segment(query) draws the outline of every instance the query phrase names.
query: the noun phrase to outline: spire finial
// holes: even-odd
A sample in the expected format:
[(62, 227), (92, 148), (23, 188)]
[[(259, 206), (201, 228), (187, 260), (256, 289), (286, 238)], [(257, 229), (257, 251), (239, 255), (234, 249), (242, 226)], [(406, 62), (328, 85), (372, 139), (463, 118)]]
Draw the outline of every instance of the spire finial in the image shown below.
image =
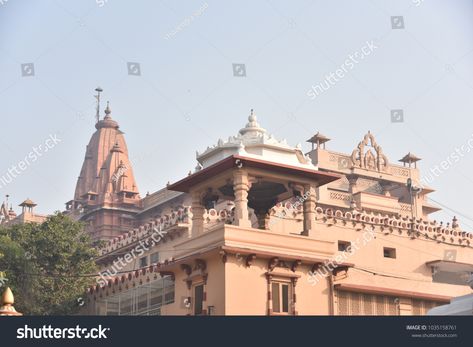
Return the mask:
[(3, 293), (0, 302), (0, 316), (21, 316), (22, 314), (16, 311), (13, 305), (14, 303), (14, 299), (13, 294), (10, 288), (8, 286)]
[(249, 122), (246, 125), (246, 127), (240, 130), (240, 135), (244, 135), (248, 133), (257, 134), (262, 134), (266, 132), (266, 130), (260, 127), (260, 126), (257, 121), (257, 118), (255, 114), (254, 109), (251, 109), (250, 112), (248, 119)]
[(251, 122), (255, 122), (256, 120), (256, 115), (254, 113), (254, 109), (251, 109), (250, 111), (250, 115), (248, 119)]
[(110, 117), (111, 111), (109, 101), (107, 101), (107, 105), (105, 111), (106, 117), (105, 115), (106, 119), (108, 117)]
[(14, 297), (12, 292), (10, 288), (8, 287), (7, 287), (4, 292), (2, 296), (2, 304), (7, 305), (13, 305), (14, 303)]
[(96, 101), (97, 99), (96, 114), (96, 122), (98, 123), (100, 119), (100, 93), (104, 91), (103, 90), (101, 87), (97, 87), (95, 90), (97, 93), (97, 95), (95, 95)]

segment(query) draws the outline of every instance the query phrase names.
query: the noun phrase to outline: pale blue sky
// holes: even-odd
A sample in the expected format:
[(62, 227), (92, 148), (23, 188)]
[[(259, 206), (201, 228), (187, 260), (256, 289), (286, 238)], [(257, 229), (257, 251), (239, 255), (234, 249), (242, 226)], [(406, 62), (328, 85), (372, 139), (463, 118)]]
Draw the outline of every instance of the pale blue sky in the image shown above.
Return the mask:
[[(60, 208), (72, 197), (87, 143), (94, 130), (94, 89), (99, 85), (104, 89), (103, 100), (110, 100), (113, 116), (126, 134), (131, 159), (142, 196), (184, 176), (195, 166), (195, 153), (238, 131), (245, 124), (250, 109), (254, 108), (261, 124), (278, 138), (286, 138), (290, 144), (303, 143), (318, 130), (332, 138), (327, 148), (349, 153), (370, 129), (391, 161), (396, 161), (409, 151), (423, 158), (419, 166), (426, 171), (446, 160), (456, 148), (466, 144), (473, 135), (473, 4), (471, 0), (311, 1), (131, 1), (108, 0), (101, 8), (100, 1), (36, 1), (10, 0), (0, 6), (0, 177), (52, 134), (58, 134), (62, 141), (32, 164), (7, 186), (0, 186), (0, 195), (10, 194), (15, 206), (28, 196), (39, 204), (38, 212), (51, 212)], [(438, 190), (431, 197), (472, 218), (473, 156), (472, 150), (437, 177), (431, 185)], [(312, 101), (306, 92), (343, 64), (349, 55), (357, 51), (369, 40), (375, 40), (377, 48), (331, 88)], [(246, 63), (246, 77), (233, 77), (232, 63)], [(390, 109), (404, 109), (404, 123), (391, 123)], [(140, 62), (141, 76), (128, 76), (127, 62)], [(405, 29), (391, 29), (391, 16), (403, 16)], [(34, 63), (34, 76), (22, 77), (21, 64)], [(460, 221), (473, 226), (473, 221), (460, 217)], [(200, 13), (191, 20), (185, 20), (196, 13)]]

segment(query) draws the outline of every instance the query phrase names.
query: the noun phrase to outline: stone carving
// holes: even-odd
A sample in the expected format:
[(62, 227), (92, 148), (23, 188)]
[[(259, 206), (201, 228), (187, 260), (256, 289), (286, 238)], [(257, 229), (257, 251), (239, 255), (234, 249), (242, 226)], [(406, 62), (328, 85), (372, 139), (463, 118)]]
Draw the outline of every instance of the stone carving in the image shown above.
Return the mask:
[(370, 170), (375, 171), (386, 171), (388, 164), (388, 159), (384, 154), (382, 148), (377, 144), (375, 138), (369, 131), (364, 137), (362, 141), (358, 145), (356, 149), (352, 152), (351, 159), (353, 166)]

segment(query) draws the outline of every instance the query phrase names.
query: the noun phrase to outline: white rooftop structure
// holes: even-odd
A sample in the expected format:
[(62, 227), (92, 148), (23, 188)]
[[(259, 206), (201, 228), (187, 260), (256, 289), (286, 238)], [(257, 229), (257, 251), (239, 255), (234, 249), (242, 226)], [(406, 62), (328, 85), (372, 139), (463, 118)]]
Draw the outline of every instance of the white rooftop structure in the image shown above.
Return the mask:
[(232, 155), (238, 155), (250, 158), (258, 159), (306, 169), (317, 170), (317, 166), (313, 164), (311, 158), (303, 154), (300, 143), (295, 147), (289, 146), (285, 140), (279, 141), (272, 135), (267, 133), (267, 131), (258, 124), (257, 118), (252, 109), (248, 118), (248, 122), (244, 128), (242, 128), (236, 136), (230, 136), (227, 141), (219, 139), (218, 144), (212, 147), (208, 147), (203, 153), (197, 153), (196, 157), (200, 165), (204, 168), (208, 167)]

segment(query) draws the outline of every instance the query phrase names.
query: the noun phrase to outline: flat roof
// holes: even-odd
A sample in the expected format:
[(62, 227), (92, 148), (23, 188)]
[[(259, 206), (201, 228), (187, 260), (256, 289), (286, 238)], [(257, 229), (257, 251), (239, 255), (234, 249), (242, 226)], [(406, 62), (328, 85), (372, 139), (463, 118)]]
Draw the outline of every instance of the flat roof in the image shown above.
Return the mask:
[(450, 302), (452, 297), (448, 296), (433, 294), (419, 292), (400, 290), (392, 288), (378, 287), (344, 283), (336, 284), (335, 283), (334, 287), (339, 290), (362, 293), (381, 295), (387, 295), (419, 299), (423, 299), (436, 301), (441, 302)]
[(224, 159), (185, 178), (175, 183), (168, 186), (167, 189), (175, 191), (188, 192), (191, 187), (200, 183), (212, 176), (233, 168), (238, 168), (242, 166), (270, 170), (278, 173), (291, 174), (297, 176), (316, 180), (319, 186), (327, 184), (342, 177), (337, 174), (324, 172), (314, 169), (303, 168), (295, 166), (248, 157), (237, 155), (232, 155)]
[(448, 272), (473, 272), (473, 264), (459, 262), (446, 260), (433, 260), (435, 261), (430, 261), (426, 263), (427, 266), (434, 267), (438, 270)]

